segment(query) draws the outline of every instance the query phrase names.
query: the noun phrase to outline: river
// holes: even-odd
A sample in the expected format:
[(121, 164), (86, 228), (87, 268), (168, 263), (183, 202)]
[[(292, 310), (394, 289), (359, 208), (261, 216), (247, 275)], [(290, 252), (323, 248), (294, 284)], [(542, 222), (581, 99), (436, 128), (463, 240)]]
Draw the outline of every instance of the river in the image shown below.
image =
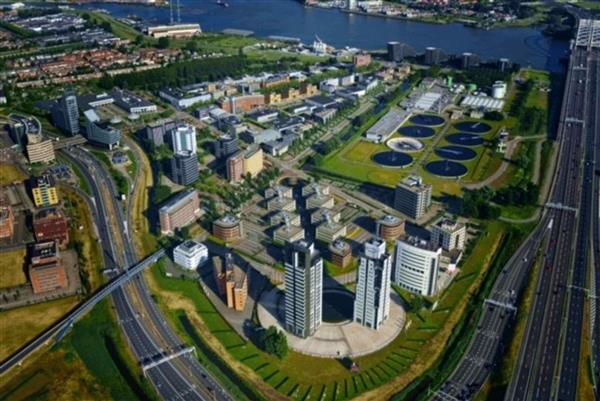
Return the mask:
[[(215, 0), (181, 0), (181, 22), (199, 22), (203, 30), (217, 32), (227, 28), (234, 28), (254, 31), (257, 36), (282, 35), (300, 38), (304, 43), (311, 43), (317, 34), (324, 42), (339, 48), (346, 46), (368, 49), (383, 49), (388, 41), (400, 41), (410, 44), (420, 53), (428, 46), (435, 46), (451, 54), (457, 54), (467, 51), (479, 54), (483, 59), (494, 59), (506, 57), (522, 65), (552, 71), (564, 70), (559, 60), (568, 55), (568, 42), (543, 36), (540, 27), (528, 27), (500, 28), (489, 30), (466, 27), (461, 24), (432, 24), (381, 17), (349, 14), (336, 10), (308, 7), (295, 0), (227, 0), (229, 7), (218, 6)], [(163, 23), (169, 22), (169, 8), (118, 4), (87, 4), (80, 7), (105, 9), (117, 17), (136, 15), (146, 20)]]

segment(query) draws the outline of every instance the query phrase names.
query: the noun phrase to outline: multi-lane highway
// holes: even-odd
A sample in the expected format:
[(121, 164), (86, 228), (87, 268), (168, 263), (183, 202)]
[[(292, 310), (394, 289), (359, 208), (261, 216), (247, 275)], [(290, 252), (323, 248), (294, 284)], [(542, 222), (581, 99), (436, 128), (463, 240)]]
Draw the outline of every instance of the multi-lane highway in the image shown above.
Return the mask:
[[(120, 324), (145, 374), (152, 382), (163, 399), (168, 400), (211, 400), (228, 401), (232, 400), (229, 394), (199, 362), (193, 353), (175, 333), (153, 301), (142, 277), (138, 276), (130, 285), (114, 292), (112, 297)], [(96, 208), (103, 211), (96, 215), (105, 217), (96, 221), (104, 250), (112, 255), (109, 259), (114, 262), (106, 268), (118, 270), (117, 260), (128, 266), (134, 264), (137, 259), (128, 231), (129, 224), (125, 218), (114, 184), (104, 166), (83, 149), (72, 149), (68, 155), (81, 169), (92, 187)], [(116, 223), (116, 227), (110, 224), (112, 216)], [(123, 244), (123, 249), (118, 250), (116, 244)]]
[(598, 135), (597, 113), (600, 106), (598, 94), (598, 48), (591, 46), (591, 41), (583, 40), (582, 27), (589, 23), (583, 20), (573, 45), (559, 126), (560, 154), (550, 199), (552, 210), (550, 214), (557, 224), (552, 231), (544, 260), (544, 268), (538, 282), (537, 290), (515, 373), (506, 394), (506, 401), (545, 400), (575, 401), (577, 396), (585, 295), (588, 291), (587, 284), (591, 227), (592, 190), (593, 158)]

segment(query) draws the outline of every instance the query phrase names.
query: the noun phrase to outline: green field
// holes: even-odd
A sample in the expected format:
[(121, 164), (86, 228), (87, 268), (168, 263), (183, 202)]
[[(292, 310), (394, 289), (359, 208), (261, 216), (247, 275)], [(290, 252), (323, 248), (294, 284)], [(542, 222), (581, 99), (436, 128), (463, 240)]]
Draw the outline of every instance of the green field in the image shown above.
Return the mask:
[[(164, 273), (164, 266), (160, 264), (152, 268), (152, 277), (159, 287), (161, 294), (161, 304), (175, 322), (180, 332), (200, 349), (207, 349), (200, 354), (200, 359), (207, 358), (223, 369), (235, 367), (238, 377), (233, 378), (240, 388), (253, 388), (266, 382), (271, 388), (296, 400), (316, 400), (324, 393), (329, 400), (346, 400), (366, 391), (373, 390), (400, 377), (408, 382), (431, 365), (438, 357), (468, 301), (467, 295), (480, 280), (480, 274), (489, 264), (506, 228), (503, 223), (490, 223), (462, 267), (462, 271), (446, 291), (440, 296), (436, 311), (425, 310), (407, 313), (412, 325), (388, 346), (370, 355), (355, 359), (361, 369), (361, 374), (351, 374), (343, 361), (310, 357), (291, 351), (282, 361), (261, 351), (253, 344), (241, 338), (218, 312), (197, 282), (167, 277)], [(173, 307), (172, 301), (168, 301), (172, 296), (189, 300), (193, 305), (193, 309), (174, 311), (167, 309), (166, 301)], [(212, 359), (210, 352), (220, 355), (214, 346), (206, 348), (212, 336), (229, 355), (221, 355), (224, 361)], [(194, 316), (198, 316), (209, 331), (204, 336), (200, 326), (188, 323), (194, 321)], [(257, 399), (248, 390), (238, 390), (251, 399)], [(252, 369), (254, 377), (240, 372), (247, 368)], [(321, 366), (318, 370), (312, 369), (315, 365)], [(231, 377), (231, 372), (225, 372), (227, 376)]]

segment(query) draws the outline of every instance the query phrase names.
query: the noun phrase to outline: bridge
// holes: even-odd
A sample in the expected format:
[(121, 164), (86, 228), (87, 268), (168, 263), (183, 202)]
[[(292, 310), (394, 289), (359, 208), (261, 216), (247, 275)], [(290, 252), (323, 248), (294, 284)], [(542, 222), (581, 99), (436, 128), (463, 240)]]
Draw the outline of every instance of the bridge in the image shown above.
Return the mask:
[(56, 335), (56, 341), (60, 341), (69, 331), (75, 322), (87, 313), (97, 304), (118, 288), (122, 286), (139, 273), (146, 268), (154, 264), (166, 254), (165, 249), (161, 249), (120, 274), (61, 320), (45, 332), (9, 358), (0, 364), (0, 375), (5, 373), (15, 366), (19, 364), (32, 353), (37, 350), (45, 344)]

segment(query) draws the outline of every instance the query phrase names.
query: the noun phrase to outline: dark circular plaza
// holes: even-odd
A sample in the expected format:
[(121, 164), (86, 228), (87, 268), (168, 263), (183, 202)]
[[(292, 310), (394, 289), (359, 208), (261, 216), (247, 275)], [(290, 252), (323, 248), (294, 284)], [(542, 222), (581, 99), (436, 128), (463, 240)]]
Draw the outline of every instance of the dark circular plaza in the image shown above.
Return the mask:
[(400, 134), (408, 137), (419, 138), (427, 138), (435, 136), (435, 132), (432, 128), (423, 126), (414, 125), (412, 126), (402, 127), (398, 130)]
[(426, 169), (433, 174), (446, 178), (458, 178), (463, 176), (467, 173), (468, 169), (462, 164), (454, 161), (446, 160), (440, 160), (431, 162), (426, 165)]
[(472, 134), (468, 133), (455, 133), (446, 136), (445, 138), (449, 143), (457, 145), (468, 146), (479, 146), (484, 143), (484, 139), (477, 135)]

